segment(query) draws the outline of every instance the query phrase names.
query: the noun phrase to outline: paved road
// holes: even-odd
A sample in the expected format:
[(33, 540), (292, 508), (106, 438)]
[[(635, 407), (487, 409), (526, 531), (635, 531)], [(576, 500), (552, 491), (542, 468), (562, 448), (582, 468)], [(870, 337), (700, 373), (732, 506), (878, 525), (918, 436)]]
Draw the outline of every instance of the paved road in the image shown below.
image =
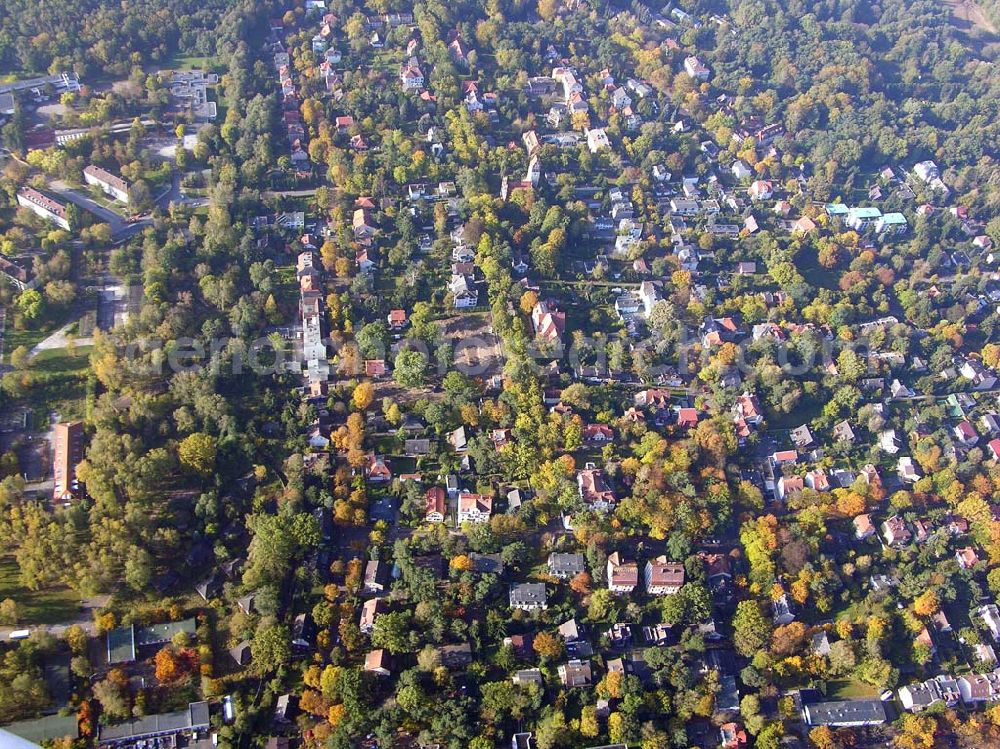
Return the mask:
[[(29, 353), (29, 359), (34, 359), (40, 352), (48, 350), (66, 348), (69, 342), (68, 334), (69, 328), (77, 322), (77, 320), (72, 320), (57, 330), (34, 346)], [(93, 342), (93, 338), (75, 338), (74, 343), (78, 345), (89, 345)]]
[(309, 197), (314, 196), (316, 192), (316, 188), (309, 188), (311, 189), (273, 191), (271, 190), (265, 191), (264, 195), (271, 197)]
[(50, 186), (62, 196), (62, 197), (94, 215), (100, 220), (108, 224), (111, 228), (113, 240), (117, 243), (126, 239), (152, 224), (152, 219), (147, 215), (132, 223), (127, 223), (120, 215), (101, 205), (85, 194), (76, 190), (61, 180), (53, 180)]

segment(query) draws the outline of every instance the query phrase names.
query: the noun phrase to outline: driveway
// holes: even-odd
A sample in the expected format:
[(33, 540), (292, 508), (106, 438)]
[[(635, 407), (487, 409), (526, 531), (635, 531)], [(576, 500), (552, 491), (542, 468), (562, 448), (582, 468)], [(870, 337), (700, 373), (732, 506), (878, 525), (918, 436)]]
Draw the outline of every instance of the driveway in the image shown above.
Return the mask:
[[(35, 358), (40, 352), (55, 349), (65, 349), (69, 342), (68, 331), (77, 321), (73, 320), (60, 328), (41, 341), (32, 348), (29, 353), (29, 359)], [(75, 344), (84, 346), (92, 344), (93, 339), (88, 337), (86, 338), (73, 338)]]
[(88, 636), (95, 637), (97, 632), (94, 622), (94, 612), (107, 606), (111, 596), (102, 595), (81, 600), (73, 616), (68, 616), (64, 621), (52, 624), (44, 625), (11, 627), (7, 626), (0, 627), (0, 642), (8, 641), (11, 632), (26, 629), (32, 632), (39, 631), (46, 631), (56, 637), (62, 637), (70, 626), (76, 625), (81, 627)]

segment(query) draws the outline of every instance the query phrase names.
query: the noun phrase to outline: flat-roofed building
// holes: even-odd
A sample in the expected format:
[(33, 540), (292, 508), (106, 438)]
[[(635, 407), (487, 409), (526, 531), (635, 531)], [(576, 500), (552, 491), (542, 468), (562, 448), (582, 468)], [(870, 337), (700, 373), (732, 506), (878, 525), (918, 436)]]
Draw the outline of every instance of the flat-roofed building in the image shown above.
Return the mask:
[(99, 747), (134, 745), (143, 740), (158, 738), (175, 738), (182, 735), (193, 738), (209, 729), (210, 724), (208, 702), (203, 701), (190, 703), (187, 709), (137, 718), (112, 726), (101, 726), (97, 743)]

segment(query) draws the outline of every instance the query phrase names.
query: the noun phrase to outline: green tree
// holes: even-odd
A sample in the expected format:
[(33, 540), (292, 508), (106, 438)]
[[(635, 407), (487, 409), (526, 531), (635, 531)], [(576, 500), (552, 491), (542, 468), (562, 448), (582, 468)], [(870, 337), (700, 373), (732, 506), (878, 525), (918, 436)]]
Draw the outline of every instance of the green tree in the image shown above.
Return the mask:
[(19, 615), (17, 603), (12, 598), (5, 598), (0, 604), (0, 624), (8, 626), (16, 626), (19, 620)]
[(771, 624), (763, 615), (760, 604), (754, 600), (748, 600), (739, 602), (733, 620), (734, 633), (733, 638), (734, 646), (738, 652), (746, 657), (750, 657), (767, 645), (771, 636)]
[(394, 379), (402, 386), (415, 388), (424, 386), (427, 363), (427, 358), (423, 353), (415, 350), (407, 350), (399, 353), (396, 358), (394, 365)]
[(41, 316), (44, 309), (44, 301), (40, 292), (34, 289), (25, 289), (18, 298), (16, 303), (17, 309), (25, 320), (29, 322), (33, 322)]
[(211, 475), (215, 467), (217, 448), (215, 441), (211, 436), (201, 432), (196, 432), (184, 438), (178, 446), (178, 456), (181, 463), (184, 467), (204, 478)]
[(375, 621), (371, 636), (372, 645), (377, 648), (383, 648), (394, 654), (411, 651), (410, 640), (410, 627), (409, 616), (404, 612), (398, 611), (381, 615)]
[(289, 662), (291, 657), (291, 650), (289, 633), (286, 627), (278, 623), (268, 623), (262, 622), (251, 642), (251, 650), (253, 669), (261, 675), (274, 672), (281, 666)]

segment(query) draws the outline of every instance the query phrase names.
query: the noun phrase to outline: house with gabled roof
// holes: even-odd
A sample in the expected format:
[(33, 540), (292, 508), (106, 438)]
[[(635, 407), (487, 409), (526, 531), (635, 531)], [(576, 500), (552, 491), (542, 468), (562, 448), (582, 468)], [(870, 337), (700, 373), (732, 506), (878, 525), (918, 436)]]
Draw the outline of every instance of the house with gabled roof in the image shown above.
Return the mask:
[(460, 525), (465, 522), (483, 523), (489, 522), (492, 512), (492, 497), (480, 494), (468, 492), (460, 492), (458, 496), (457, 524)]
[(430, 522), (439, 523), (444, 522), (447, 511), (447, 498), (445, 490), (441, 487), (437, 486), (431, 486), (425, 493), (425, 509), (424, 518), (426, 522)]
[(372, 453), (368, 455), (368, 460), (366, 468), (366, 478), (372, 482), (386, 482), (391, 480), (393, 475), (391, 470), (383, 458)]
[(523, 583), (510, 586), (509, 599), (510, 607), (524, 611), (546, 610), (547, 606), (547, 595), (544, 583)]
[(587, 570), (583, 554), (575, 553), (560, 553), (554, 552), (549, 555), (547, 565), (549, 573), (560, 579), (569, 579)]
[(871, 537), (875, 532), (875, 528), (872, 522), (870, 514), (863, 514), (855, 517), (853, 523), (855, 530), (855, 537), (859, 540), (864, 540)]
[(373, 630), (375, 621), (378, 616), (388, 612), (388, 606), (384, 599), (380, 598), (372, 598), (365, 601), (362, 608), (359, 624), (360, 631), (364, 634), (370, 634)]
[(577, 479), (579, 494), (584, 503), (594, 509), (604, 512), (609, 511), (616, 504), (616, 498), (614, 493), (607, 484), (603, 471), (593, 468), (586, 468), (577, 473)]
[(960, 567), (964, 569), (970, 569), (976, 566), (979, 562), (978, 556), (973, 548), (969, 546), (956, 550), (955, 555), (957, 561)]
[(418, 61), (415, 57), (411, 57), (406, 63), (402, 65), (400, 72), (400, 80), (404, 91), (418, 91), (423, 88), (425, 79)]
[(558, 666), (557, 670), (560, 680), (564, 686), (571, 688), (590, 686), (593, 682), (593, 672), (591, 666), (590, 661), (586, 661), (574, 659)]
[(899, 546), (908, 544), (912, 539), (913, 535), (906, 522), (899, 515), (895, 515), (882, 522), (882, 535), (888, 545), (893, 546)]
[(391, 676), (391, 663), (388, 651), (382, 649), (378, 649), (367, 652), (364, 665), (364, 671), (370, 673), (380, 676)]
[(615, 593), (623, 594), (632, 592), (638, 584), (639, 575), (637, 562), (631, 560), (627, 560), (617, 551), (608, 556), (606, 570), (608, 589)]

